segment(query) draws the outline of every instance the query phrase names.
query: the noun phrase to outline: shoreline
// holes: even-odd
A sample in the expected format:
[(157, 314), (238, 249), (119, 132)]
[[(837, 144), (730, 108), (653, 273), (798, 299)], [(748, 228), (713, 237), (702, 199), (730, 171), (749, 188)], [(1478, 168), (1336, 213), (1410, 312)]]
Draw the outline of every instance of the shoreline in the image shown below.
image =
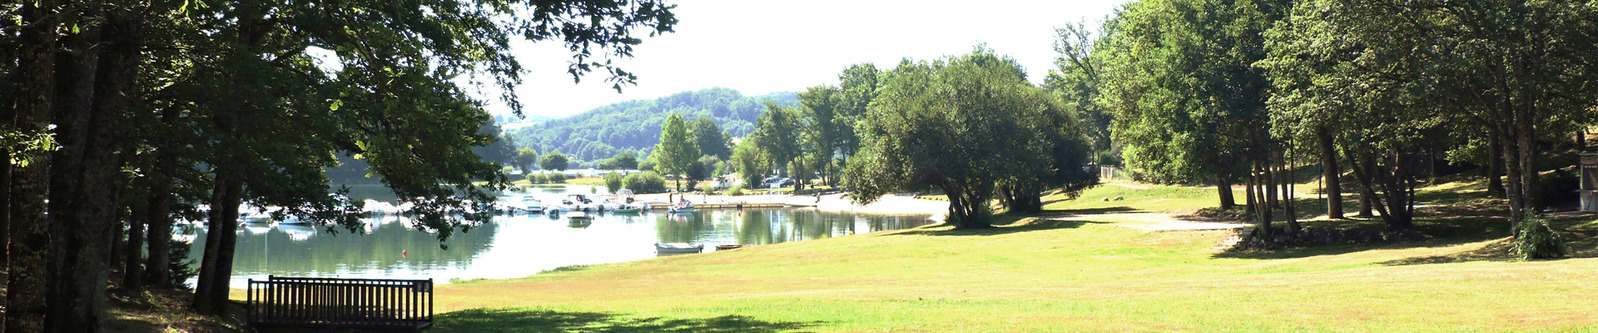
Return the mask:
[[(687, 194), (689, 203), (698, 204), (780, 204), (800, 208), (811, 208), (823, 211), (882, 214), (931, 214), (930, 219), (941, 221), (947, 212), (948, 202), (918, 199), (912, 197), (889, 194), (868, 205), (859, 205), (844, 197), (844, 192), (819, 196), (778, 194), (770, 195), (744, 195), (740, 196)], [(668, 194), (643, 194), (635, 196), (641, 201), (653, 203), (668, 203)]]

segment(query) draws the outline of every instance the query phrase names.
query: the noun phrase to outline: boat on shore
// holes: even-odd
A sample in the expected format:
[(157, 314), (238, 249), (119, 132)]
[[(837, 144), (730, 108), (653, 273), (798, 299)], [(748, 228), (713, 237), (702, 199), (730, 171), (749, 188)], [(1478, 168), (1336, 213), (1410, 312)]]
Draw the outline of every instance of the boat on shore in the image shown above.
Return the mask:
[(704, 244), (676, 243), (655, 243), (657, 255), (665, 255), (688, 254), (701, 253), (704, 248)]

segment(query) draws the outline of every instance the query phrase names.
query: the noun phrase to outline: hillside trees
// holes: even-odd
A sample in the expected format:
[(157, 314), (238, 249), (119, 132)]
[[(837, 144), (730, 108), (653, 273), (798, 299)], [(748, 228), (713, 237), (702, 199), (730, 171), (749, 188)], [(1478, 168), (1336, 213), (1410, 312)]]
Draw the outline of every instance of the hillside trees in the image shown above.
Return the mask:
[(927, 62), (904, 62), (884, 75), (883, 85), (860, 125), (862, 149), (849, 160), (844, 183), (856, 191), (852, 200), (868, 203), (889, 192), (914, 186), (930, 186), (942, 189), (950, 199), (948, 223), (960, 228), (989, 227), (991, 211), (989, 204), (999, 190), (1001, 181), (1037, 177), (1051, 172), (1052, 160), (1051, 123), (1035, 121), (1055, 117), (1049, 114), (1062, 111), (1049, 94), (1027, 82), (1021, 69), (1013, 60), (980, 49), (964, 55)]

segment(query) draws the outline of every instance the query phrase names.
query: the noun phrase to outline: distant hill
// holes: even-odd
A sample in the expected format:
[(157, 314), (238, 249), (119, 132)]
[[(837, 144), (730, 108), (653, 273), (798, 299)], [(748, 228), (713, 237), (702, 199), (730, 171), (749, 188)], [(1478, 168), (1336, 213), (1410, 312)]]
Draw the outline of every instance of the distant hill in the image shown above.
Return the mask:
[(797, 105), (797, 94), (792, 92), (782, 92), (750, 97), (728, 88), (712, 88), (679, 93), (653, 100), (635, 100), (608, 105), (566, 118), (547, 119), (538, 124), (508, 130), (507, 134), (517, 147), (532, 147), (542, 154), (557, 150), (586, 162), (601, 160), (612, 156), (624, 148), (639, 151), (642, 157), (658, 142), (661, 124), (669, 113), (679, 113), (689, 121), (702, 117), (714, 117), (721, 128), (733, 137), (741, 137), (753, 131), (757, 117), (765, 111), (764, 101), (770, 100), (785, 106)]

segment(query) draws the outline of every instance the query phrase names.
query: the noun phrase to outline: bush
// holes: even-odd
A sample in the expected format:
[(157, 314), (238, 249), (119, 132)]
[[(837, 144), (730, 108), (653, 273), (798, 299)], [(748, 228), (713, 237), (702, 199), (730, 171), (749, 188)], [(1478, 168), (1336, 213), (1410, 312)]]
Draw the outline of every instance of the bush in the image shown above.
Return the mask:
[(548, 175), (547, 182), (552, 184), (557, 183), (564, 183), (567, 179), (566, 175), (562, 173), (553, 173)]
[(702, 192), (706, 194), (714, 194), (715, 187), (713, 186), (713, 182), (703, 182), (703, 183), (700, 187)]
[(608, 190), (613, 193), (617, 190), (623, 188), (623, 176), (619, 173), (608, 173), (603, 176), (604, 183)]
[(1515, 253), (1525, 260), (1562, 258), (1567, 255), (1564, 243), (1560, 235), (1551, 229), (1542, 217), (1529, 217), (1515, 226), (1515, 243), (1513, 249)]
[(642, 172), (629, 175), (623, 178), (624, 187), (640, 194), (649, 193), (662, 193), (666, 192), (665, 179), (657, 173), (651, 171), (649, 172)]
[(742, 185), (735, 185), (728, 190), (728, 195), (735, 196), (739, 196), (744, 194), (743, 190)]

